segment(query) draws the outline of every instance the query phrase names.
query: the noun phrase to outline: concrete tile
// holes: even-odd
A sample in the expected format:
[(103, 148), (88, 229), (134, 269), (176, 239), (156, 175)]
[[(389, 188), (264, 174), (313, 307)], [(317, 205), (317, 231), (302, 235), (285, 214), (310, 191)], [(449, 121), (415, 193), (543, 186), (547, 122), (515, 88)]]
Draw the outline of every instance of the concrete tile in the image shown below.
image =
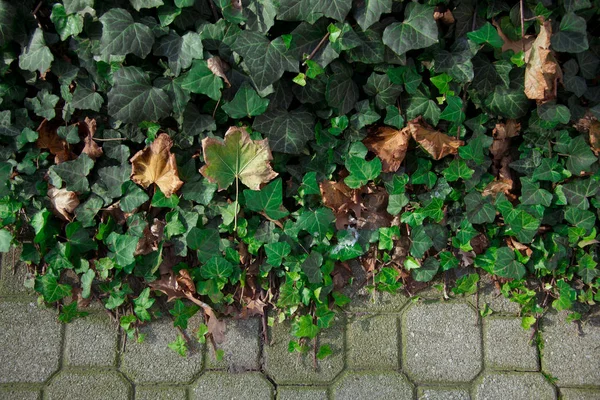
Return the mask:
[(119, 372), (112, 370), (84, 370), (80, 371), (71, 370), (67, 371), (62, 371), (49, 382), (44, 390), (44, 400), (79, 400), (83, 399), (88, 400), (129, 400), (133, 392), (131, 385), (127, 381)]
[(556, 399), (556, 392), (554, 387), (539, 373), (533, 373), (529, 372), (517, 373), (498, 372), (487, 374), (478, 379), (474, 387), (475, 396), (475, 400), (552, 400)]
[(226, 369), (232, 372), (240, 372), (250, 370), (258, 370), (260, 367), (260, 360), (261, 320), (258, 318), (252, 318), (247, 320), (226, 320), (226, 326), (225, 341), (216, 346), (224, 351), (224, 358), (220, 361), (215, 360), (214, 355), (212, 351), (207, 351), (205, 360), (207, 369)]
[(490, 368), (500, 370), (523, 371), (539, 371), (539, 365), (537, 347), (534, 343), (530, 343), (531, 331), (526, 331), (521, 327), (521, 318), (486, 317), (483, 322), (484, 326), (484, 341), (485, 365)]
[(470, 400), (469, 390), (465, 388), (455, 388), (433, 387), (418, 387), (417, 400)]
[(587, 389), (565, 388), (561, 388), (559, 391), (561, 395), (561, 400), (596, 400), (600, 399), (600, 389)]
[(268, 400), (273, 399), (274, 393), (274, 389), (271, 383), (261, 374), (257, 372), (249, 372), (236, 374), (214, 371), (210, 371), (203, 374), (192, 387), (191, 392), (191, 400), (221, 399), (234, 400)]
[(135, 391), (135, 400), (187, 400), (187, 387), (179, 385), (175, 387), (163, 386), (136, 386)]
[(399, 334), (398, 330), (399, 324), (398, 316), (394, 315), (365, 315), (349, 319), (347, 329), (347, 347), (346, 345), (348, 367), (356, 370), (361, 369), (382, 370), (399, 368), (399, 356), (398, 352), (399, 340)]
[(277, 387), (277, 393), (276, 400), (328, 400), (327, 387), (309, 386), (287, 386), (281, 385)]
[(337, 400), (365, 399), (374, 400), (413, 400), (413, 386), (403, 374), (391, 371), (385, 372), (356, 372), (346, 371), (336, 382), (332, 387), (332, 399)]
[(66, 365), (73, 366), (116, 366), (118, 332), (115, 326), (110, 320), (107, 315), (99, 314), (91, 314), (86, 317), (77, 319), (66, 325), (65, 330), (65, 340), (64, 361)]

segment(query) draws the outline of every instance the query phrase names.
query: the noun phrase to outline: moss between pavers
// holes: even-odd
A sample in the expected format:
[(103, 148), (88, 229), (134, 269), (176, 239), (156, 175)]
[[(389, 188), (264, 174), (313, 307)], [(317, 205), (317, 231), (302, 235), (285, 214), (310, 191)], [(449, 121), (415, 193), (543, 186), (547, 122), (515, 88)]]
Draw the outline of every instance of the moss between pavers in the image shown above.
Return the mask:
[(268, 400), (274, 398), (274, 387), (263, 375), (257, 372), (249, 372), (236, 374), (214, 371), (209, 371), (200, 376), (196, 382), (191, 388), (191, 400), (223, 399), (232, 400)]
[(187, 400), (187, 386), (137, 386), (135, 388), (135, 400)]
[(470, 400), (470, 396), (468, 388), (459, 388), (437, 387), (419, 387), (417, 393), (417, 399), (420, 400)]
[(561, 388), (560, 390), (561, 400), (596, 400), (600, 399), (600, 388), (596, 389), (591, 389), (569, 388)]
[(288, 342), (295, 339), (290, 335), (290, 323), (276, 324), (268, 331), (272, 344), (263, 346), (264, 362), (264, 369), (267, 375), (273, 379), (277, 384), (317, 384), (331, 382), (344, 369), (345, 337), (345, 319), (337, 315), (333, 326), (322, 331), (318, 339), (319, 345), (329, 344), (334, 354), (318, 362), (317, 370), (314, 369), (312, 353), (301, 355), (288, 353)]
[(64, 361), (65, 365), (74, 366), (116, 366), (118, 343), (118, 335), (117, 326), (111, 322), (106, 314), (91, 314), (84, 318), (77, 319), (65, 325), (65, 338)]
[(353, 369), (372, 369), (381, 370), (390, 369), (394, 370), (399, 368), (399, 335), (398, 328), (399, 322), (398, 315), (365, 315), (357, 317), (353, 317), (347, 315), (348, 320), (347, 331), (347, 344), (346, 348), (347, 354), (347, 367)]
[(287, 386), (281, 385), (277, 387), (276, 400), (328, 400), (328, 387), (310, 386)]
[(59, 367), (62, 336), (62, 328), (57, 319), (55, 310), (39, 307), (31, 301), (11, 301), (4, 299), (0, 304), (0, 363), (0, 383), (27, 382), (45, 382)]
[(125, 400), (130, 398), (133, 393), (133, 389), (131, 385), (122, 374), (115, 370), (99, 369), (93, 370), (89, 369), (83, 370), (64, 370), (52, 378), (46, 386), (44, 390), (44, 400)]
[(533, 372), (518, 372), (512, 373), (504, 372), (486, 373), (478, 378), (473, 387), (474, 400), (552, 400), (556, 399), (556, 389), (546, 380), (542, 374)]
[(523, 329), (521, 325), (521, 318), (511, 317), (488, 317), (483, 320), (484, 330), (484, 360), (486, 367), (499, 370), (522, 371), (539, 371), (539, 360), (537, 347), (530, 339), (531, 333)]
[(42, 396), (41, 390), (41, 386), (28, 384), (29, 385), (16, 385), (12, 384), (10, 385), (0, 385), (0, 399), (13, 400), (40, 400)]
[(340, 376), (331, 389), (333, 400), (367, 399), (372, 400), (412, 400), (414, 393), (414, 387), (404, 375), (398, 372), (386, 371), (382, 372), (372, 371), (364, 371), (360, 372), (346, 371)]

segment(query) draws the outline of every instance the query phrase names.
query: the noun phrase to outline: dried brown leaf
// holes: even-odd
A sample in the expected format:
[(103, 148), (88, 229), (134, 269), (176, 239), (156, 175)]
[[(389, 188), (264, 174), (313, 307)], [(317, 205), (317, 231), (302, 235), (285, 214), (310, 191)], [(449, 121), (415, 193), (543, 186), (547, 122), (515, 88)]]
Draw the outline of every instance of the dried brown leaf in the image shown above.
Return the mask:
[(50, 199), (51, 204), (53, 209), (57, 215), (65, 220), (70, 221), (74, 220), (72, 215), (75, 209), (80, 203), (77, 194), (74, 192), (68, 191), (65, 189), (59, 189), (52, 187), (48, 190), (47, 194)]
[(438, 21), (438, 20), (442, 22), (445, 25), (450, 25), (454, 23), (455, 19), (452, 13), (448, 8), (447, 10), (443, 11), (435, 11), (434, 14), (434, 20)]
[(535, 39), (532, 35), (526, 35), (521, 39), (517, 41), (513, 41), (506, 36), (501, 29), (499, 24), (493, 19), (492, 23), (497, 30), (499, 36), (503, 39), (504, 43), (502, 47), (502, 52), (513, 50), (514, 53), (518, 53), (521, 51), (527, 52), (531, 48), (532, 44)]
[[(218, 56), (214, 56), (207, 60), (207, 66), (213, 73), (215, 75), (222, 78), (229, 87), (231, 87), (231, 84), (226, 75), (226, 72), (230, 69), (229, 65)], [(241, 3), (240, 6), (241, 9)]]
[(368, 149), (376, 154), (382, 160), (382, 172), (394, 172), (398, 170), (406, 155), (409, 143), (410, 133), (407, 128), (400, 130), (386, 126), (383, 126), (378, 128), (367, 137), (363, 142)]
[(558, 64), (550, 47), (552, 28), (549, 21), (545, 21), (540, 27), (540, 32), (529, 50), (525, 54), (525, 58), (526, 64), (524, 92), (528, 98), (543, 101), (550, 100), (556, 98), (557, 87), (556, 85), (558, 81), (562, 81), (562, 72)]
[(44, 149), (48, 149), (50, 153), (55, 156), (55, 164), (71, 160), (75, 158), (75, 155), (71, 152), (69, 144), (63, 139), (58, 136), (57, 131), (58, 126), (44, 119), (37, 129), (38, 134), (38, 138), (36, 142), (37, 147)]
[(416, 142), (424, 148), (435, 160), (439, 160), (445, 156), (458, 153), (458, 148), (464, 144), (464, 142), (434, 129), (424, 122), (421, 117), (408, 122), (407, 128)]
[(158, 250), (159, 243), (162, 241), (165, 224), (165, 222), (155, 218), (152, 225), (147, 225), (144, 230), (142, 236), (138, 242), (134, 255), (146, 255), (154, 251)]
[(131, 180), (145, 188), (155, 183), (161, 190), (166, 197), (170, 197), (174, 193), (184, 184), (179, 178), (175, 155), (170, 152), (173, 143), (170, 137), (165, 133), (161, 133), (150, 146), (138, 152), (131, 158), (132, 168)]
[(85, 120), (79, 123), (79, 132), (84, 135), (84, 147), (82, 152), (88, 155), (91, 159), (95, 160), (103, 155), (103, 151), (101, 147), (93, 140), (94, 135), (96, 131), (96, 120), (86, 117)]
[(596, 155), (600, 155), (600, 121), (592, 121), (589, 125), (589, 139), (591, 148)]

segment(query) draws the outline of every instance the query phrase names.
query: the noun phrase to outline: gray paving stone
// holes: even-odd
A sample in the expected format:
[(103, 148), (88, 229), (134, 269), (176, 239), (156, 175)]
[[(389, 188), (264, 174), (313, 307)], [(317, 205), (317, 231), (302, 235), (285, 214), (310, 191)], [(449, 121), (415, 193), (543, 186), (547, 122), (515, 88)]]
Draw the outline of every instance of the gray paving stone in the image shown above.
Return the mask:
[(484, 341), (485, 365), (490, 368), (501, 370), (524, 371), (539, 371), (539, 367), (537, 346), (530, 342), (531, 333), (522, 328), (520, 318), (492, 317), (484, 318)]
[(479, 286), (479, 292), (477, 296), (473, 295), (469, 296), (469, 301), (474, 304), (478, 300), (479, 309), (483, 309), (486, 304), (496, 313), (517, 315), (520, 311), (520, 305), (511, 301), (503, 296), (494, 283), (489, 275), (481, 275)]
[(327, 387), (303, 386), (284, 386), (282, 385), (277, 387), (277, 393), (276, 400), (328, 400)]
[(75, 320), (65, 326), (65, 340), (64, 361), (66, 365), (75, 366), (116, 366), (116, 361), (118, 332), (115, 326), (105, 314), (91, 314), (86, 317)]
[(559, 390), (561, 395), (561, 400), (596, 400), (600, 399), (600, 389), (586, 389), (566, 388), (562, 388)]
[[(4, 296), (17, 295), (35, 295), (34, 291), (25, 287), (24, 282), (27, 275), (27, 269), (26, 265), (18, 261), (20, 257), (20, 249), (16, 248), (13, 254), (12, 250), (7, 253), (0, 253), (0, 295)], [(13, 255), (15, 260), (15, 267), (13, 270)]]
[(172, 321), (167, 318), (154, 321), (139, 330), (147, 335), (144, 343), (138, 343), (134, 340), (128, 340), (125, 351), (121, 356), (121, 363), (120, 370), (135, 383), (187, 383), (192, 381), (202, 369), (203, 352), (199, 349), (185, 358), (168, 348), (168, 344), (176, 339), (179, 333), (177, 329), (173, 327)]
[(413, 381), (433, 383), (446, 382), (467, 382), (473, 379), (480, 371), (482, 367), (481, 333), (477, 321), (477, 314), (468, 304), (460, 303), (432, 303), (430, 304), (413, 304), (403, 313), (401, 330), (402, 340), (402, 359), (403, 369)]
[(579, 335), (577, 324), (566, 322), (566, 313), (547, 313), (542, 322), (542, 336), (544, 343), (544, 348), (542, 352), (542, 370), (553, 377), (558, 379), (556, 386), (600, 386), (600, 320), (594, 319), (589, 323), (582, 326), (583, 336)]
[(51, 400), (126, 400), (130, 398), (133, 391), (131, 386), (123, 376), (119, 372), (112, 370), (91, 370), (79, 371), (71, 370), (69, 371), (62, 371), (52, 379), (44, 390), (44, 400)]
[(220, 361), (216, 361), (212, 351), (207, 351), (205, 360), (207, 368), (212, 369), (227, 369), (232, 372), (240, 372), (250, 370), (258, 370), (260, 366), (260, 339), (261, 321), (257, 318), (253, 318), (246, 320), (228, 320), (225, 336), (225, 341), (219, 344), (218, 348), (224, 350), (224, 358)]
[(13, 400), (37, 400), (41, 399), (41, 388), (33, 387), (18, 387), (11, 385), (6, 386), (0, 386), (0, 399)]
[(554, 387), (539, 373), (526, 372), (520, 373), (513, 373), (499, 372), (489, 374), (482, 376), (474, 386), (475, 396), (475, 400), (549, 400), (556, 399), (556, 392)]
[(350, 319), (347, 329), (347, 347), (346, 345), (348, 367), (354, 369), (374, 369), (378, 370), (393, 369), (399, 369), (399, 361), (398, 348), (399, 340), (398, 331), (399, 321), (397, 315), (366, 315)]
[(335, 400), (354, 400), (358, 399), (381, 400), (413, 400), (413, 386), (403, 374), (391, 371), (385, 372), (354, 372), (346, 371), (332, 387), (332, 398)]
[(250, 372), (235, 374), (224, 372), (211, 371), (203, 374), (192, 387), (191, 396), (192, 400), (220, 399), (235, 400), (266, 400), (273, 399), (274, 393), (274, 389), (271, 383), (261, 374), (257, 372)]
[(337, 315), (332, 327), (323, 330), (319, 337), (319, 345), (328, 344), (334, 353), (319, 362), (316, 371), (313, 367), (312, 353), (303, 355), (289, 354), (288, 349), (289, 341), (294, 339), (290, 334), (290, 324), (286, 322), (274, 325), (270, 330), (269, 337), (272, 343), (263, 347), (265, 373), (272, 378), (277, 384), (318, 384), (332, 381), (344, 369), (344, 318)]
[(187, 400), (187, 388), (184, 386), (171, 387), (159, 386), (137, 386), (135, 389), (135, 400)]
[(468, 389), (456, 388), (449, 388), (427, 387), (418, 387), (418, 400), (470, 400), (470, 395)]
[(61, 347), (61, 326), (57, 319), (56, 314), (53, 310), (38, 308), (34, 302), (4, 302), (0, 303), (0, 361), (0, 383), (23, 382), (43, 382), (51, 376), (59, 367), (59, 363)]

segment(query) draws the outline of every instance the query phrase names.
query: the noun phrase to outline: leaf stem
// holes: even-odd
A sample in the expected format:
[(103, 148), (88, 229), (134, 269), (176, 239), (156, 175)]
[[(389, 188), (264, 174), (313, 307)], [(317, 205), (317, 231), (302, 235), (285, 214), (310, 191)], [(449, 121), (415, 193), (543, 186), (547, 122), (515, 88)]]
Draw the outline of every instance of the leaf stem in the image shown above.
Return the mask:
[(238, 204), (239, 186), (239, 179), (237, 175), (236, 176), (236, 190), (234, 208), (234, 235), (236, 234), (237, 228), (237, 219), (239, 203)]
[(307, 62), (313, 58), (324, 43), (329, 37), (330, 33), (328, 32), (321, 40), (315, 48), (309, 55), (307, 59), (303, 62), (302, 66), (305, 66)]

